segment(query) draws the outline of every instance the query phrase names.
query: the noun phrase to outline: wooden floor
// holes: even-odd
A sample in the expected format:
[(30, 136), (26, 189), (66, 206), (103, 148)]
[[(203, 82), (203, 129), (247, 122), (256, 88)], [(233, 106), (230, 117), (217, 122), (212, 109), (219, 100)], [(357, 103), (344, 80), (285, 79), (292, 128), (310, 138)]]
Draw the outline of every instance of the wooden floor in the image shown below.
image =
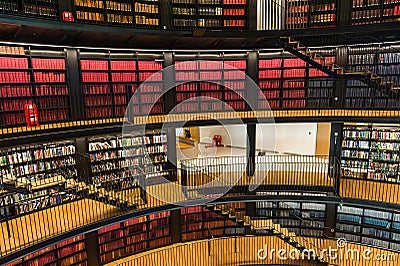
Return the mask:
[[(177, 244), (145, 252), (107, 264), (107, 266), (127, 266), (150, 265), (203, 266), (211, 266), (215, 265), (222, 266), (258, 264), (263, 265), (271, 264), (298, 265), (316, 265), (300, 258), (303, 258), (299, 254), (299, 260), (291, 260), (288, 254), (296, 254), (290, 252), (294, 248), (275, 236), (241, 236), (243, 237), (220, 238), (208, 240), (204, 240)], [(337, 241), (308, 238), (304, 240), (311, 242), (320, 255), (322, 249), (337, 249), (337, 259), (329, 259), (328, 255), (323, 257), (333, 265), (346, 266), (392, 266), (399, 265), (400, 254), (375, 248), (369, 248), (364, 246), (353, 244), (348, 244), (342, 249), (338, 249), (336, 242)], [(261, 253), (261, 260), (258, 256), (259, 249), (266, 249), (271, 253), (272, 248), (277, 251), (282, 249), (286, 251), (287, 260), (280, 260), (275, 252), (263, 259), (264, 252)], [(380, 261), (377, 260), (378, 256), (384, 255), (388, 258), (388, 253), (392, 260)], [(355, 252), (353, 256), (348, 250), (358, 250), (360, 255)], [(369, 255), (364, 258), (362, 254)], [(365, 258), (372, 258), (369, 260)]]
[(251, 184), (276, 185), (310, 186), (334, 186), (334, 179), (329, 177), (326, 173), (320, 173), (299, 171), (257, 171), (254, 177), (248, 177), (245, 172), (229, 172), (213, 173), (212, 175), (198, 174), (190, 174), (189, 179), (197, 182), (187, 184), (191, 186), (202, 186), (206, 187), (221, 186), (247, 186)]

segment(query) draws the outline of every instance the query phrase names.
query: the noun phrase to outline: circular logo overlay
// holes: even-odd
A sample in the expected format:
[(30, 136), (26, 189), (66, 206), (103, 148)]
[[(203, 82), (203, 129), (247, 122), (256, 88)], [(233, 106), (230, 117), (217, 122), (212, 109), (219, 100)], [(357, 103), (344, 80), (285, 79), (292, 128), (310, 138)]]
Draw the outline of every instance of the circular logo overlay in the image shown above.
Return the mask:
[(345, 248), (347, 245), (347, 240), (344, 238), (341, 238), (337, 239), (337, 247), (340, 248)]
[[(263, 159), (245, 147), (250, 142), (246, 130), (250, 123), (256, 127), (256, 147), (261, 151), (275, 151), (275, 127), (273, 115), (265, 96), (273, 85), (265, 83), (264, 93), (255, 82), (242, 71), (234, 67), (232, 63), (224, 63), (217, 61), (189, 61), (178, 63), (153, 74), (140, 85), (133, 94), (127, 107), (122, 132), (122, 142), (126, 165), (132, 173), (140, 175), (138, 182), (153, 204), (173, 204), (183, 206), (208, 203), (228, 193), (238, 193), (236, 188), (240, 186), (251, 192), (264, 182), (266, 169), (257, 170), (257, 160)], [(192, 125), (199, 125), (197, 121), (205, 121), (210, 124), (217, 125), (225, 132), (223, 140), (230, 143), (229, 147), (222, 145), (219, 135), (213, 137), (209, 135), (192, 138), (189, 132), (182, 130)], [(192, 149), (177, 154), (180, 150), (177, 146), (177, 129), (187, 136), (183, 138)], [(235, 148), (238, 144), (238, 135), (241, 139), (241, 151), (239, 155)], [(206, 133), (211, 126), (201, 131)], [(169, 103), (172, 94), (174, 101)], [(244, 189), (240, 189), (240, 193), (244, 193)]]

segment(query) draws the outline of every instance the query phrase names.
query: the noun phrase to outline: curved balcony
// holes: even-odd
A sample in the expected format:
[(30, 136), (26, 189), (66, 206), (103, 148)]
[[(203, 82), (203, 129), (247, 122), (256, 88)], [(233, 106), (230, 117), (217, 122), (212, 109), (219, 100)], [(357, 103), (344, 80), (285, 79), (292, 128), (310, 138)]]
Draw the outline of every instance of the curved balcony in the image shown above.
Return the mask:
[[(181, 162), (181, 174), (177, 182), (146, 186), (145, 200), (140, 199), (135, 191), (110, 192), (91, 186), (79, 185), (79, 197), (69, 203), (39, 211), (32, 214), (19, 216), (13, 219), (4, 220), (1, 224), (3, 232), (3, 238), (1, 242), (2, 258), (2, 263), (20, 257), (56, 242), (116, 223), (162, 211), (172, 211), (186, 206), (211, 204), (241, 201), (245, 200), (249, 202), (250, 206), (245, 216), (257, 217), (255, 205), (250, 203), (257, 201), (288, 201), (317, 202), (328, 204), (362, 206), (366, 205), (372, 208), (382, 208), (386, 210), (395, 210), (398, 203), (398, 185), (341, 178), (340, 163), (326, 159), (309, 156), (257, 156), (254, 164), (250, 163), (247, 157), (239, 156), (216, 158), (203, 158)], [(134, 202), (135, 205), (128, 208), (124, 205), (114, 205), (122, 200)], [(237, 213), (234, 207), (229, 208), (223, 207), (223, 212), (230, 212)], [(245, 215), (241, 214), (239, 218), (243, 221)], [(384, 191), (381, 186), (388, 186)]]

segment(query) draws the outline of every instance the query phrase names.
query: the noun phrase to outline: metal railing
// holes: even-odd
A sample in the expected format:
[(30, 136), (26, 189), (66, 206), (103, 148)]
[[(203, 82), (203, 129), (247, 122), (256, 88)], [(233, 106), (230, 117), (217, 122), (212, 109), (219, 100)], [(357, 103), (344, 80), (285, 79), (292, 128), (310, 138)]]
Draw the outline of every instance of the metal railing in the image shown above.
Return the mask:
[[(7, 256), (55, 237), (91, 225), (102, 226), (109, 221), (117, 222), (119, 218), (127, 214), (131, 217), (146, 210), (166, 208), (175, 204), (200, 204), (205, 200), (237, 198), (247, 198), (252, 199), (257, 196), (254, 192), (260, 192), (259, 197), (289, 197), (289, 193), (307, 193), (304, 197), (319, 198), (322, 192), (332, 199), (353, 198), (399, 204), (394, 199), (399, 186), (395, 184), (397, 190), (389, 190), (384, 193), (380, 192), (381, 183), (364, 180), (341, 179), (340, 163), (326, 159), (312, 156), (274, 155), (256, 156), (253, 176), (247, 176), (247, 157), (239, 156), (212, 158), (200, 158), (181, 162), (181, 174), (176, 182), (150, 185), (145, 186), (146, 194), (141, 194), (140, 187), (119, 191), (113, 183), (108, 186), (100, 187), (90, 184), (85, 176), (89, 173), (86, 165), (89, 159), (87, 155), (77, 153), (76, 162), (78, 175), (70, 183), (75, 185), (70, 187), (65, 187), (58, 184), (54, 187), (49, 186), (45, 195), (35, 194), (35, 191), (13, 191), (6, 187), (9, 191), (2, 195), (0, 230), (2, 231), (0, 242), (1, 256)], [(37, 207), (30, 212), (16, 214), (15, 210), (26, 203)], [(10, 194), (15, 201), (9, 206), (5, 205), (10, 203), (5, 200)], [(54, 203), (47, 205), (33, 204), (39, 200)], [(60, 170), (60, 175), (66, 175), (64, 170)], [(262, 192), (276, 194), (268, 196)], [(17, 194), (22, 200), (15, 200)], [(177, 184), (186, 185), (183, 189)], [(385, 195), (381, 198), (373, 195)], [(253, 187), (256, 191), (249, 191)]]
[(338, 181), (338, 171), (332, 171), (336, 168), (336, 164), (331, 165), (328, 159), (311, 156), (281, 155), (268, 155), (264, 156), (256, 156), (255, 161), (254, 175), (249, 176), (247, 172), (247, 157), (243, 156), (218, 157), (202, 158), (184, 161), (181, 162), (182, 180), (182, 184), (186, 185), (188, 190), (195, 190), (205, 195), (210, 195), (210, 193), (220, 194), (224, 192), (232, 191), (245, 193), (250, 188), (267, 191), (281, 190), (298, 191), (324, 191), (335, 192), (336, 185)]

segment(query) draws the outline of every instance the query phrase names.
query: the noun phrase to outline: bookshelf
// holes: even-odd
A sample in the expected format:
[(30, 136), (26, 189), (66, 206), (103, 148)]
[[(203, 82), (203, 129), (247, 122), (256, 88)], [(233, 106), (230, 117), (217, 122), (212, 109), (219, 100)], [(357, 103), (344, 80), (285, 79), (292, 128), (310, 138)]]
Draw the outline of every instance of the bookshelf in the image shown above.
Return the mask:
[(34, 49), (30, 47), (12, 47), (2, 46), (0, 49), (0, 81), (2, 85), (0, 87), (2, 103), (0, 113), (2, 124), (11, 125), (19, 125), (26, 124), (24, 109), (25, 104), (35, 104), (38, 109), (38, 120), (39, 124), (49, 122), (70, 120), (70, 106), (68, 84), (65, 62), (65, 54), (63, 50), (46, 50)]
[[(258, 84), (261, 90), (258, 102), (258, 107), (262, 109), (267, 108), (267, 102), (272, 110), (282, 108), (287, 109), (314, 108), (318, 107), (323, 108), (332, 108), (332, 102), (333, 88), (334, 86), (333, 79), (329, 78), (327, 74), (309, 65), (300, 59), (291, 57), (280, 53), (279, 55), (266, 53), (262, 53), (258, 62)], [(325, 61), (326, 63), (335, 61), (335, 56), (324, 51)]]
[(71, 106), (70, 104), (68, 80), (67, 75), (65, 54), (65, 50), (58, 50), (48, 51), (34, 50), (30, 49), (29, 51), (34, 85), (34, 95), (38, 98), (35, 102), (39, 111), (39, 120), (44, 123), (54, 121), (65, 121), (69, 119)]
[[(176, 86), (177, 112), (183, 112), (216, 111), (228, 109), (243, 110), (246, 108), (245, 102), (242, 97), (244, 96), (246, 84), (246, 60), (225, 60), (223, 61), (216, 61), (222, 64), (216, 64), (209, 61), (195, 61), (189, 62), (177, 61), (175, 67), (176, 72), (175, 76), (176, 82), (187, 82)], [(197, 82), (194, 80), (202, 80)]]
[(150, 249), (168, 245), (171, 243), (171, 223), (170, 212), (168, 211), (133, 219), (128, 221), (103, 228), (98, 230), (98, 238), (100, 258), (100, 263), (105, 263), (116, 260), (115, 259)]
[(400, 214), (396, 212), (383, 211), (374, 209), (349, 206), (337, 206), (337, 220), (335, 237), (339, 238), (342, 237), (346, 238), (350, 242), (355, 242), (387, 249), (400, 250)]
[(318, 1), (313, 1), (311, 5), (310, 6), (310, 27), (313, 28), (321, 28), (332, 27), (336, 26), (336, 11), (337, 13), (336, 4), (336, 0), (316, 0)]
[(2, 184), (6, 189), (19, 192), (7, 192), (0, 195), (0, 218), (2, 219), (22, 215), (49, 207), (72, 201), (78, 198), (74, 193), (74, 184), (77, 177), (77, 173), (75, 167), (75, 144), (71, 141), (66, 141), (55, 143), (44, 143), (40, 146), (19, 147), (3, 149), (0, 154), (0, 168), (2, 176)]
[[(181, 209), (182, 241), (189, 241), (212, 237), (219, 237), (228, 235), (236, 229), (237, 235), (239, 235), (239, 232), (243, 232), (243, 228), (239, 226), (239, 228), (234, 221), (229, 219), (228, 217), (209, 209), (204, 206), (197, 206), (195, 207), (190, 207)], [(245, 209), (245, 203), (237, 203), (236, 210), (241, 210)]]
[(124, 117), (127, 110), (128, 103), (132, 97), (131, 112), (136, 115), (155, 114), (159, 114), (163, 112), (163, 97), (157, 100), (157, 97), (163, 93), (163, 85), (162, 76), (159, 72), (162, 68), (162, 62), (147, 58), (138, 58), (138, 54), (130, 52), (124, 53), (106, 51), (103, 53), (95, 53), (88, 51), (80, 51), (80, 58), (81, 79), (83, 86), (83, 92), (85, 111), (85, 117), (90, 118)]
[(47, 265), (64, 266), (68, 265), (81, 266), (87, 266), (87, 256), (85, 240), (85, 235), (69, 239), (57, 244), (44, 249), (38, 252), (35, 252), (18, 260), (17, 260), (7, 266), (17, 266), (40, 265)]
[(354, 25), (367, 24), (387, 22), (397, 21), (400, 16), (400, 2), (396, 0), (353, 0), (352, 17), (352, 24)]
[(87, 1), (79, 0), (75, 0), (74, 4), (76, 11), (76, 17), (78, 21), (96, 23), (104, 23), (129, 26), (133, 25), (136, 27), (157, 28), (160, 24), (160, 6), (158, 0), (116, 0), (112, 1), (94, 0)]
[(286, 1), (286, 28), (289, 29), (300, 29), (307, 28), (309, 25), (310, 0), (288, 0), (290, 1)]
[(286, 28), (289, 29), (319, 28), (323, 28), (336, 26), (336, 0), (318, 0), (314, 1), (304, 0), (290, 0), (286, 2)]
[[(107, 189), (111, 188), (118, 191), (134, 188), (139, 186), (139, 183), (143, 177), (139, 164), (143, 162), (139, 161), (140, 156), (136, 154), (142, 154), (143, 152), (140, 146), (136, 149), (135, 148), (123, 150), (122, 136), (108, 136), (106, 137), (98, 137), (90, 138), (88, 142), (89, 144), (89, 150), (91, 166), (91, 183), (98, 187), (103, 187)], [(135, 141), (135, 143), (139, 143), (139, 139), (131, 139), (131, 141)], [(125, 158), (128, 152), (130, 157)]]
[(147, 183), (159, 177), (165, 177), (171, 180), (175, 178), (174, 167), (168, 162), (167, 153), (167, 137), (165, 132), (159, 130), (155, 131), (149, 131), (143, 136), (138, 135), (126, 136), (119, 135), (98, 137), (93, 137), (88, 140), (89, 150), (91, 165), (91, 178), (90, 183), (99, 187), (110, 188), (117, 191), (135, 188), (144, 183), (143, 178), (146, 177)]
[(59, 5), (58, 0), (44, 0), (40, 1), (34, 0), (24, 0), (23, 2), (24, 14), (30, 16), (38, 16), (52, 18), (58, 18), (60, 17), (59, 12)]
[(247, 0), (172, 0), (173, 27), (176, 29), (191, 29), (195, 28), (211, 30), (244, 30), (247, 26)]
[(323, 233), (325, 226), (326, 204), (315, 203), (283, 202), (272, 202), (257, 202), (256, 206), (257, 210), (257, 219), (272, 219), (273, 222), (281, 225), (281, 226), (289, 229), (289, 231), (294, 232), (296, 235), (314, 237), (323, 237)]
[(275, 58), (271, 59), (260, 59), (258, 63), (259, 70), (258, 73), (259, 86), (267, 101), (268, 102), (263, 101), (260, 96), (258, 106), (261, 108), (266, 108), (268, 103), (271, 109), (281, 108), (281, 89), (283, 85), (282, 82), (282, 76), (283, 58)]
[(139, 90), (133, 99), (139, 105), (139, 109), (133, 110), (134, 115), (138, 112), (140, 114), (158, 114), (163, 113), (164, 103), (163, 96), (159, 100), (158, 98), (164, 90), (163, 78), (161, 73), (157, 73), (163, 68), (163, 62), (154, 60), (138, 60), (138, 80), (140, 84)]
[(355, 178), (368, 179), (389, 182), (400, 182), (400, 177), (398, 172), (400, 159), (397, 151), (400, 146), (400, 132), (397, 127), (369, 126), (362, 127), (350, 126), (346, 126), (343, 131), (343, 139), (341, 160), (343, 175), (348, 178)]
[(18, 2), (10, 0), (1, 0), (0, 3), (0, 12), (3, 13), (18, 13), (22, 11), (19, 9)]

